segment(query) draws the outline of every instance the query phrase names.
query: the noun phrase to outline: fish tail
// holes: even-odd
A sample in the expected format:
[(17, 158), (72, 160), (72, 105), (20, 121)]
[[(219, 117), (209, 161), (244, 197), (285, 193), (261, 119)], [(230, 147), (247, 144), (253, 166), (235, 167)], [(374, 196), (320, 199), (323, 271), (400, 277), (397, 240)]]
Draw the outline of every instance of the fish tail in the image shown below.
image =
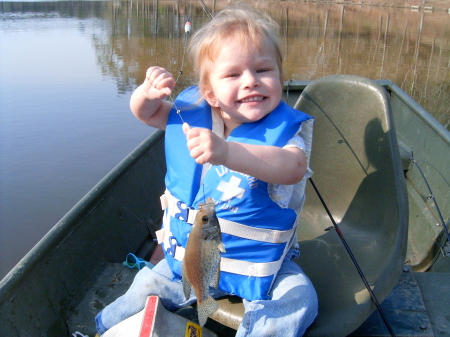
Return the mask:
[(220, 308), (219, 307), (217, 303), (212, 297), (209, 297), (197, 305), (198, 315), (199, 324), (202, 328), (206, 322), (207, 318)]

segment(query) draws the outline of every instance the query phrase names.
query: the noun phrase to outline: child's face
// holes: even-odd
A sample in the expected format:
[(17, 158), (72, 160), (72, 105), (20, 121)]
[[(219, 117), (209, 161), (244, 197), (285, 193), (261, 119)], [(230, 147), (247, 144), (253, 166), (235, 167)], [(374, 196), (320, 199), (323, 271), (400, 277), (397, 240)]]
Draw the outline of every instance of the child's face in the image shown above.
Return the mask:
[(241, 124), (257, 121), (264, 117), (277, 107), (281, 99), (282, 91), (279, 68), (276, 59), (275, 51), (267, 45), (261, 48), (245, 47), (238, 41), (226, 41), (220, 51), (218, 56), (213, 63), (213, 69), (209, 77), (210, 88), (205, 93), (206, 98), (210, 105), (219, 108), (225, 123), (225, 127), (230, 131)]

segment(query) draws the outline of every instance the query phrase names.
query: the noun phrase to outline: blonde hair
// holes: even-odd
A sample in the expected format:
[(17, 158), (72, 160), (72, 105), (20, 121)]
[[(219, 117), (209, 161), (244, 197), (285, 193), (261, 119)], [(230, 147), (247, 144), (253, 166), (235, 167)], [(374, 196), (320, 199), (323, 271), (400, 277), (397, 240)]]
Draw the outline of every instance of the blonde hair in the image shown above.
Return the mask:
[(280, 82), (283, 83), (282, 59), (281, 42), (278, 36), (279, 27), (277, 23), (266, 14), (244, 4), (238, 4), (226, 8), (218, 13), (214, 18), (195, 33), (191, 38), (189, 44), (189, 52), (193, 62), (194, 69), (198, 76), (198, 84), (202, 97), (209, 86), (209, 77), (213, 69), (213, 63), (220, 53), (221, 46), (232, 38), (241, 42), (244, 48), (250, 48), (255, 47), (260, 50), (266, 46), (273, 47), (280, 73)]

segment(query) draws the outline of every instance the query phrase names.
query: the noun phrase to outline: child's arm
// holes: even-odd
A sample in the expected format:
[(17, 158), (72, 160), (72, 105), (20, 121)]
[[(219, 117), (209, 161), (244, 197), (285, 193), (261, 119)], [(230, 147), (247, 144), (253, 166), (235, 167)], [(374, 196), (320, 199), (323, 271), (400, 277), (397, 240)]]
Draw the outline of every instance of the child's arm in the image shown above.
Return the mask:
[(166, 69), (158, 67), (150, 67), (146, 73), (146, 78), (143, 84), (138, 87), (134, 92), (130, 100), (130, 107), (134, 115), (140, 120), (146, 124), (164, 130), (167, 124), (167, 120), (172, 104), (164, 99), (170, 96), (175, 85), (175, 81), (171, 73), (166, 70)]
[(228, 154), (224, 166), (236, 171), (246, 173), (261, 180), (274, 184), (290, 185), (295, 184), (302, 180), (306, 173), (307, 165), (307, 158), (305, 153), (300, 149), (295, 147), (283, 148), (272, 146), (253, 145), (234, 142), (228, 142)]
[(191, 156), (200, 164), (210, 163), (214, 165), (223, 165), (232, 170), (247, 174), (269, 183), (287, 185), (294, 184), (300, 181), (306, 173), (307, 165), (307, 158), (304, 152), (297, 147), (281, 148), (273, 146), (254, 145), (235, 142), (228, 142), (222, 139), (207, 129), (195, 128), (190, 128), (186, 123), (183, 127), (188, 139), (188, 146)]

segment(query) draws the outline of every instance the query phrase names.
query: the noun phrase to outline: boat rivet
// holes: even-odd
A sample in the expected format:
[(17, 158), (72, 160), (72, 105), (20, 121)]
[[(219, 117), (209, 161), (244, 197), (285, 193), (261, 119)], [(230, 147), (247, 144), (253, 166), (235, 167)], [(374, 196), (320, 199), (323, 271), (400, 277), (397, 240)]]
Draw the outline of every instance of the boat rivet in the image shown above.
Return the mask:
[(424, 324), (422, 324), (419, 326), (421, 330), (426, 330), (427, 328), (428, 327)]

